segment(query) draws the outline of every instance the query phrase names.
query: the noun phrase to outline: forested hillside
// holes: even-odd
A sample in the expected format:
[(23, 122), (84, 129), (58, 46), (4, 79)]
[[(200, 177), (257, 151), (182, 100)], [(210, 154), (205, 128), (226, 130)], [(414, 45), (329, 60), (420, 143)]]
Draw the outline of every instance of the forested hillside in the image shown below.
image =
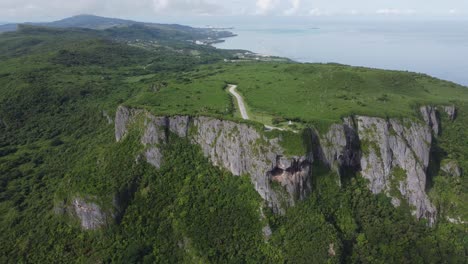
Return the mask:
[[(50, 28), (24, 25), (18, 31), (0, 34), (0, 262), (5, 263), (252, 263), (465, 263), (468, 250), (466, 197), (468, 185), (466, 173), (457, 175), (440, 169), (448, 162), (455, 162), (462, 172), (468, 171), (468, 88), (417, 74), (348, 67), (350, 66), (247, 61), (236, 62), (239, 51), (225, 51), (187, 41), (199, 38), (186, 28), (175, 33), (172, 29), (136, 25), (98, 30), (86, 28)], [(387, 118), (418, 119), (420, 105), (456, 105), (456, 120), (441, 114), (441, 132), (432, 145), (427, 192), (438, 212), (436, 224), (429, 226), (427, 220), (413, 217), (411, 205), (404, 202), (396, 208), (386, 193), (374, 194), (367, 188), (368, 182), (358, 173), (340, 173), (316, 159), (311, 166), (311, 193), (304, 199), (299, 199), (282, 214), (275, 213), (264, 202), (247, 175), (234, 176), (231, 172), (210, 162), (200, 146), (171, 132), (160, 148), (164, 161), (158, 169), (140, 157), (144, 149), (138, 125), (128, 128), (128, 134), (117, 144), (115, 136), (115, 113), (120, 105), (148, 111), (157, 116), (206, 116), (236, 122), (263, 130), (264, 123), (288, 129), (288, 121), (293, 120), (292, 130), (315, 129), (321, 133), (346, 116), (365, 115)], [(73, 210), (73, 203), (81, 199), (98, 206), (112, 218), (99, 228), (85, 229)], [(225, 89), (227, 83), (236, 83), (246, 99), (253, 121), (241, 121), (233, 100)], [(295, 154), (306, 149), (302, 144), (302, 133), (260, 131), (268, 137), (281, 137), (286, 150)]]

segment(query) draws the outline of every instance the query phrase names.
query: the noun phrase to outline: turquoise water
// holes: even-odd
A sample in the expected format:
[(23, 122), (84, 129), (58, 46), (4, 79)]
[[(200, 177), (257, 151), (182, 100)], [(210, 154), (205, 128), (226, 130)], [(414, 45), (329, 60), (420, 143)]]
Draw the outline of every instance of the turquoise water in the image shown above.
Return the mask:
[(262, 54), (286, 57), (299, 62), (333, 62), (351, 65), (387, 69), (410, 71), (423, 73), (468, 86), (468, 21), (354, 21), (350, 22), (342, 21), (331, 21), (297, 20), (278, 23), (274, 21), (250, 22), (234, 22), (212, 24), (210, 25), (235, 27), (232, 31), (239, 36), (226, 39), (225, 43), (217, 44), (216, 47), (226, 49), (243, 49)]

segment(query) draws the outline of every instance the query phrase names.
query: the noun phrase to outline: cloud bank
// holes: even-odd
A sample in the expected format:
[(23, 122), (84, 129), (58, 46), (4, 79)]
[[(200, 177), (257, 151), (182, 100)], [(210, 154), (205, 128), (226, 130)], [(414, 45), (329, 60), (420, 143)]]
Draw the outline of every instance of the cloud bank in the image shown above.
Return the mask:
[(422, 0), (355, 0), (351, 1), (347, 0), (232, 0), (228, 1), (212, 0), (81, 0), (75, 1), (53, 0), (0, 0), (0, 20), (13, 21), (27, 21), (50, 20), (80, 14), (92, 14), (135, 19), (142, 18), (155, 18), (175, 16), (239, 16), (246, 15), (253, 16), (257, 15), (280, 16), (304, 16), (357, 15), (397, 16), (432, 15), (446, 15), (459, 16), (468, 15), (468, 0), (446, 0), (442, 1)]

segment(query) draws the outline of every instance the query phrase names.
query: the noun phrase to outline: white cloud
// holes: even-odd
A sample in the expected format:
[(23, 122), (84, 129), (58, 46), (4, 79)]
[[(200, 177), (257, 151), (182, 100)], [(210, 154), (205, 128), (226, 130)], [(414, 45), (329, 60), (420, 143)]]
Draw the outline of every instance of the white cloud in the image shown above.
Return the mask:
[(255, 13), (260, 14), (267, 14), (273, 10), (277, 5), (278, 4), (278, 0), (257, 0), (256, 2), (257, 12)]
[(299, 10), (301, 5), (301, 0), (290, 0), (291, 4), (291, 8), (284, 11), (284, 14), (287, 15), (292, 15), (296, 14)]
[(165, 13), (169, 12), (173, 14), (192, 14), (201, 15), (214, 14), (218, 11), (222, 9), (222, 7), (214, 2), (209, 0), (153, 0), (153, 8), (156, 13)]
[(388, 8), (384, 9), (380, 9), (376, 11), (377, 14), (382, 15), (411, 15), (416, 13), (416, 11), (411, 9), (405, 9), (403, 10), (399, 9)]
[(308, 15), (313, 16), (327, 16), (331, 14), (332, 13), (325, 11), (320, 10), (322, 9), (315, 8), (310, 10), (309, 9)]
[(157, 11), (163, 10), (167, 8), (169, 4), (169, 1), (167, 0), (153, 0), (154, 9)]
[(385, 15), (389, 16), (404, 15), (413, 15), (424, 16), (437, 15), (466, 16), (468, 12), (468, 0), (445, 0), (441, 1), (431, 0), (355, 0), (351, 1), (347, 0), (231, 0), (227, 1), (217, 0), (77, 0), (73, 1), (67, 0), (0, 0), (0, 20), (12, 21), (49, 21), (83, 13), (122, 18), (153, 20), (161, 20), (165, 17), (175, 16), (190, 17), (199, 15), (236, 16), (250, 15), (295, 16), (307, 15), (316, 16), (347, 15)]

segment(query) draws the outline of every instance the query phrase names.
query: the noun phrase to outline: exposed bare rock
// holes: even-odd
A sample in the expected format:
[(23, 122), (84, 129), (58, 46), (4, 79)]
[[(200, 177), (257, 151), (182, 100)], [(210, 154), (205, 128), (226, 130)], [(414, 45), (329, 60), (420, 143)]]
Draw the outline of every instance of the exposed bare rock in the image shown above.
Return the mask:
[(144, 131), (143, 135), (141, 139), (141, 143), (146, 146), (151, 145), (157, 145), (165, 143), (167, 139), (166, 131), (167, 123), (167, 118), (163, 117), (157, 117), (150, 115), (146, 113), (141, 113), (142, 115), (144, 114)]
[(432, 106), (424, 106), (420, 108), (420, 110), (424, 120), (428, 126), (432, 128), (434, 135), (439, 135), (440, 129), (440, 123), (437, 108)]
[(303, 158), (304, 157), (293, 157), (288, 159), (278, 155), (275, 168), (269, 173), (273, 181), (280, 183), (280, 185), (284, 187), (291, 196), (290, 201), (299, 200), (305, 199), (309, 193), (311, 188), (310, 182), (308, 179), (311, 165), (311, 161)]
[(151, 147), (145, 151), (145, 157), (147, 162), (153, 166), (157, 168), (160, 168), (162, 164), (162, 154), (159, 148), (153, 147)]
[(170, 131), (174, 133), (180, 137), (185, 137), (188, 135), (189, 123), (191, 119), (187, 116), (176, 116), (174, 117), (170, 117), (169, 120)]
[(83, 229), (88, 230), (98, 229), (104, 226), (107, 222), (106, 215), (97, 204), (91, 202), (87, 202), (83, 199), (78, 197), (73, 199), (73, 204), (72, 204), (75, 216), (80, 220)]
[(402, 198), (406, 199), (410, 205), (414, 206), (415, 210), (413, 212), (417, 218), (427, 218), (430, 224), (434, 223), (436, 215), (436, 210), (429, 200), (425, 191), (426, 181), (427, 176), (426, 172), (428, 164), (432, 139), (431, 133), (429, 127), (413, 121), (406, 120), (404, 125), (401, 121), (395, 119), (387, 120), (380, 118), (360, 117), (356, 118), (358, 127), (358, 131), (361, 142), (363, 155), (361, 156), (362, 176), (369, 180), (369, 184), (370, 190), (374, 193), (379, 193), (383, 192), (392, 197), (394, 205), (399, 205)]
[(322, 161), (330, 167), (339, 166), (340, 158), (343, 154), (345, 148), (347, 144), (345, 131), (344, 130), (344, 126), (340, 124), (333, 124), (330, 128), (328, 132), (320, 139), (320, 143), (323, 153)]
[(330, 243), (329, 245), (329, 249), (328, 252), (329, 256), (333, 257), (337, 255), (336, 254), (334, 247), (334, 243)]
[(356, 172), (360, 170), (360, 148), (359, 137), (355, 130), (352, 118), (345, 118), (343, 124), (336, 124), (332, 125), (327, 133), (319, 138), (319, 142), (315, 142), (314, 146), (319, 149), (313, 152), (325, 165), (337, 171), (341, 175), (346, 171), (351, 171)]
[(444, 106), (442, 107), (444, 111), (447, 115), (450, 120), (453, 121), (456, 119), (456, 113), (457, 115), (456, 107), (452, 105), (453, 106)]
[(267, 240), (271, 237), (272, 233), (272, 231), (269, 225), (267, 225), (263, 227), (262, 230), (263, 235), (266, 240)]
[(440, 169), (448, 175), (451, 176), (455, 177), (459, 177), (462, 175), (462, 171), (459, 165), (458, 165), (457, 161), (453, 160), (445, 160), (443, 161)]
[[(207, 117), (201, 117), (191, 118), (187, 116), (158, 117), (142, 111), (130, 109), (120, 106), (116, 115), (116, 140), (120, 141), (126, 134), (130, 125), (140, 116), (144, 119), (143, 135), (140, 142), (147, 147), (145, 155), (148, 162), (159, 169), (163, 158), (158, 146), (168, 141), (168, 133), (173, 133), (181, 137), (187, 137), (195, 144), (200, 146), (205, 156), (209, 158), (214, 165), (227, 169), (236, 176), (249, 175), (255, 188), (260, 195), (275, 212), (283, 213), (286, 206), (294, 205), (296, 199), (304, 199), (311, 190), (310, 177), (310, 165), (312, 161), (312, 154), (299, 157), (284, 158), (279, 162), (278, 157), (284, 157), (284, 150), (280, 147), (278, 138), (269, 139), (249, 125)], [(279, 190), (273, 190), (273, 181), (279, 182), (286, 192), (286, 196)], [(277, 174), (280, 170), (282, 174)]]
[(108, 111), (102, 111), (103, 117), (104, 117), (106, 118), (109, 125), (112, 124), (113, 124), (113, 120), (107, 112)]
[(116, 142), (120, 142), (127, 133), (128, 132), (128, 128), (131, 123), (135, 121), (134, 117), (143, 111), (129, 108), (123, 106), (119, 106), (116, 113), (115, 124), (115, 132)]
[(453, 218), (447, 217), (447, 219), (450, 223), (457, 224), (468, 224), (468, 222), (467, 221), (463, 221), (459, 216), (457, 219)]
[(275, 212), (282, 213), (286, 207), (294, 205), (296, 200), (306, 198), (311, 190), (311, 167), (314, 157), (341, 174), (346, 171), (358, 172), (369, 181), (369, 188), (374, 193), (384, 193), (391, 197), (393, 204), (397, 206), (406, 200), (414, 209), (414, 215), (418, 218), (427, 218), (432, 225), (435, 221), (436, 211), (427, 196), (425, 190), (432, 140), (432, 136), (439, 133), (440, 126), (437, 111), (434, 107), (427, 106), (420, 109), (426, 124), (411, 120), (384, 119), (360, 116), (353, 118), (345, 118), (342, 124), (332, 125), (326, 134), (320, 135), (315, 131), (311, 130), (313, 153), (306, 153), (302, 156), (286, 157), (280, 143), (281, 138), (269, 139), (250, 125), (208, 117), (190, 117), (186, 116), (158, 117), (144, 111), (119, 107), (115, 118), (116, 140), (120, 141), (128, 131), (129, 127), (138, 120), (143, 132), (141, 143), (146, 146), (144, 155), (149, 163), (159, 168), (163, 159), (159, 146), (167, 143), (170, 133), (189, 138), (192, 143), (200, 146), (204, 154), (214, 165), (228, 170), (235, 175), (249, 175), (257, 192)]
[[(296, 165), (291, 162), (282, 163), (285, 172), (282, 178), (287, 178), (281, 183), (289, 193), (289, 197), (283, 197), (280, 193), (273, 191), (271, 184), (272, 171), (279, 165), (277, 157), (280, 156), (284, 157), (284, 152), (278, 143), (279, 139), (268, 139), (259, 133), (256, 129), (244, 124), (240, 124), (229, 121), (224, 121), (207, 117), (199, 117), (194, 120), (194, 127), (196, 131), (193, 136), (193, 141), (200, 145), (205, 155), (208, 156), (214, 165), (226, 168), (235, 175), (250, 175), (255, 188), (262, 198), (277, 212), (283, 212), (284, 208), (281, 204), (293, 205), (296, 197), (300, 199), (304, 198), (310, 190), (310, 171), (311, 155), (300, 157), (302, 167), (289, 167)], [(305, 181), (300, 183), (296, 181)]]

